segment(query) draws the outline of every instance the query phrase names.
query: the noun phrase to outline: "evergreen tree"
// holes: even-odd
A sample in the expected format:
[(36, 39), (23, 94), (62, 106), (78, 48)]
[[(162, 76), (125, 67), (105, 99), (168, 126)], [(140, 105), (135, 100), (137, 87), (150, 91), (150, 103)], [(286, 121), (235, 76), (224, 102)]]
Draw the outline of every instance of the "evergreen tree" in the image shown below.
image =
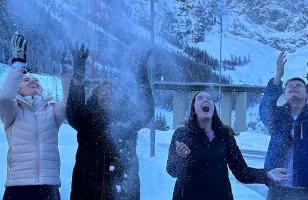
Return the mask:
[(11, 44), (10, 43), (11, 39), (11, 35), (12, 35), (14, 31), (14, 27), (12, 21), (12, 19), (9, 12), (8, 13), (7, 4), (7, 0), (0, 0), (0, 25), (1, 23), (0, 32), (0, 62), (8, 64), (9, 63), (10, 55), (9, 57)]

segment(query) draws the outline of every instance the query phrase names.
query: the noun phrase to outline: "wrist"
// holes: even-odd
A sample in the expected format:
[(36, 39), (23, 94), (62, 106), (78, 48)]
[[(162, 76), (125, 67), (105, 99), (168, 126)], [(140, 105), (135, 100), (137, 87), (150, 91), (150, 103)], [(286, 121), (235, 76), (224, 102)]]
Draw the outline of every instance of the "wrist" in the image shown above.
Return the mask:
[(27, 67), (26, 63), (21, 62), (17, 61), (12, 64), (13, 69), (20, 71), (22, 71), (24, 73), (28, 72), (27, 71)]
[(280, 85), (281, 81), (281, 78), (283, 77), (276, 75), (274, 78), (273, 83), (276, 85)]
[(270, 172), (266, 172), (266, 175), (268, 179), (271, 179), (271, 176)]
[(14, 57), (14, 59), (13, 57), (11, 62), (13, 63), (17, 62), (26, 63), (26, 59), (17, 57)]

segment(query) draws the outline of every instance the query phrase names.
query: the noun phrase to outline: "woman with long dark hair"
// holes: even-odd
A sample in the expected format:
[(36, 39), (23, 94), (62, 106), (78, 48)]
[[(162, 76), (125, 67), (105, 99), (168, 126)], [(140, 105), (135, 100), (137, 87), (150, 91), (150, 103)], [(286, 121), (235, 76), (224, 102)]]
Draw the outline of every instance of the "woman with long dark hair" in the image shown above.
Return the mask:
[(175, 130), (169, 149), (167, 165), (166, 170), (172, 177), (177, 178), (175, 185), (173, 196), (173, 200), (196, 200), (200, 199), (215, 200), (232, 200), (233, 198), (228, 172), (228, 166), (239, 181), (243, 183), (261, 183), (268, 184), (272, 181), (281, 181), (289, 178), (285, 173), (285, 169), (278, 168), (274, 169), (267, 173), (264, 169), (257, 169), (248, 167), (237, 145), (234, 137), (235, 133), (230, 127), (223, 124), (219, 117), (213, 100), (210, 94), (203, 92), (197, 92), (192, 100), (190, 116), (187, 126)]

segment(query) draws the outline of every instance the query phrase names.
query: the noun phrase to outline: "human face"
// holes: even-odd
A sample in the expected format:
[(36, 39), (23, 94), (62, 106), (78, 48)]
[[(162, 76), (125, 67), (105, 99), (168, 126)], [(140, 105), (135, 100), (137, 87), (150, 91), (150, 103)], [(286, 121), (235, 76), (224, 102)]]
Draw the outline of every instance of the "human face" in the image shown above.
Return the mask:
[(214, 111), (214, 103), (212, 98), (211, 95), (206, 92), (202, 92), (196, 95), (195, 99), (194, 107), (197, 117), (198, 120), (209, 119), (210, 119), (213, 117)]
[(306, 101), (308, 96), (307, 93), (305, 84), (300, 81), (296, 80), (294, 80), (290, 82), (286, 85), (285, 94), (285, 95), (287, 102), (292, 103), (292, 102), (300, 100), (301, 101)]
[(42, 91), (42, 87), (38, 79), (30, 75), (24, 75), (24, 76), (20, 85), (19, 90), (19, 94), (22, 96), (32, 96), (41, 95)]

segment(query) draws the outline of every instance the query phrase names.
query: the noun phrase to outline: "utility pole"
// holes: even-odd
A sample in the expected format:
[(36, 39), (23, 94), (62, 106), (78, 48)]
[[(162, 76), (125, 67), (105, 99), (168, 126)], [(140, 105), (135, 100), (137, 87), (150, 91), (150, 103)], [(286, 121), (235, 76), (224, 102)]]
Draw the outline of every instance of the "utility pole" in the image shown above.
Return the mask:
[(219, 115), (221, 116), (221, 102), (222, 98), (221, 91), (221, 85), (222, 69), (222, 45), (223, 29), (223, 4), (221, 1), (220, 10), (220, 17), (219, 21), (220, 29), (220, 48), (219, 69), (219, 109), (218, 107), (219, 111)]
[[(151, 128), (150, 129), (150, 157), (154, 157), (155, 155), (155, 112), (154, 110), (153, 117), (150, 124)], [(154, 46), (154, 42), (155, 40), (154, 35), (155, 31), (154, 10), (154, 0), (150, 0), (150, 4), (151, 20), (151, 47), (153, 51)], [(154, 63), (153, 56), (150, 57), (152, 57), (151, 62), (151, 69), (150, 67), (151, 75), (152, 85), (153, 85), (155, 77), (155, 68)]]

